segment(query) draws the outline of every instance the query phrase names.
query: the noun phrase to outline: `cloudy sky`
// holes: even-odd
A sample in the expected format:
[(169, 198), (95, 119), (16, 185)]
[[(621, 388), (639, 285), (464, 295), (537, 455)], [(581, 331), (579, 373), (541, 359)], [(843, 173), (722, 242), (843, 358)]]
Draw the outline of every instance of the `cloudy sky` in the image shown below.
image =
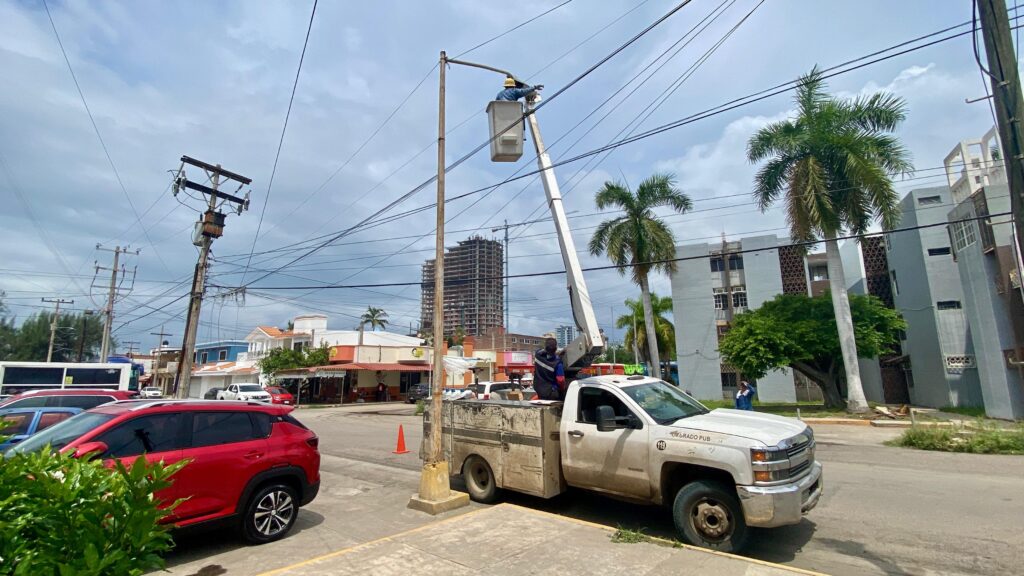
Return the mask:
[[(251, 284), (245, 299), (208, 298), (203, 309), (199, 340), (243, 336), (256, 324), (283, 325), (298, 312), (325, 312), (332, 328), (351, 328), (367, 305), (383, 307), (404, 330), (419, 320), (418, 286), (331, 290), (260, 290), (266, 287), (419, 282), (421, 263), (433, 253), (432, 209), (353, 233), (265, 279), (255, 280), (301, 255), (318, 237), (344, 230), (411, 190), (436, 172), (438, 51), (507, 69), (554, 92), (670, 10), (676, 2), (574, 0), (479, 48), (471, 49), (565, 0), (411, 2), (396, 0), (357, 3), (322, 0), (317, 9), (273, 186), (268, 186), (313, 2), (189, 2), (48, 0), (51, 16), (109, 155), (109, 162), (69, 72), (41, 0), (0, 0), (0, 195), (0, 287), (11, 310), (21, 319), (41, 309), (41, 296), (75, 299), (74, 309), (97, 308), (109, 277), (94, 280), (94, 261), (109, 266), (111, 254), (95, 248), (129, 245), (142, 251), (126, 260), (137, 272), (133, 289), (116, 305), (115, 336), (151, 347), (161, 327), (179, 342), (196, 251), (190, 237), (199, 202), (170, 192), (170, 174), (185, 154), (251, 177), (251, 210), (228, 217), (225, 235), (214, 243), (211, 285), (239, 286), (263, 210), (265, 215), (245, 282)], [(825, 68), (971, 20), (970, 1), (695, 0), (544, 107), (537, 115), (553, 158), (566, 158), (796, 78), (816, 64)], [(759, 128), (790, 113), (791, 95), (782, 93), (556, 169), (580, 248), (599, 222), (592, 196), (604, 181), (619, 178), (633, 184), (655, 171), (671, 171), (694, 203), (693, 215), (665, 215), (681, 244), (786, 231), (780, 210), (759, 213), (747, 197), (755, 168), (744, 160), (745, 141)], [(943, 182), (942, 159), (957, 141), (982, 135), (993, 123), (987, 103), (964, 103), (985, 93), (967, 35), (831, 78), (830, 90), (845, 96), (887, 88), (906, 99), (910, 116), (900, 131), (918, 172), (896, 186), (901, 192)], [(493, 226), (543, 218), (543, 188), (531, 177), (448, 203), (447, 244), (478, 234), (491, 238)], [(487, 139), (485, 105), (501, 87), (500, 75), (454, 66), (448, 70), (448, 158), (451, 163)], [(511, 280), (511, 330), (538, 333), (570, 320), (563, 276)], [(562, 269), (551, 223), (512, 228), (511, 274)], [(485, 150), (448, 173), (447, 197), (465, 194), (535, 168), (529, 154), (514, 164), (491, 164)], [(611, 270), (586, 275), (598, 317), (605, 327), (638, 290)], [(388, 213), (395, 214), (430, 204), (436, 189), (430, 185)], [(608, 261), (582, 254), (583, 266), (605, 265)], [(668, 278), (655, 278), (653, 289), (667, 295)]]

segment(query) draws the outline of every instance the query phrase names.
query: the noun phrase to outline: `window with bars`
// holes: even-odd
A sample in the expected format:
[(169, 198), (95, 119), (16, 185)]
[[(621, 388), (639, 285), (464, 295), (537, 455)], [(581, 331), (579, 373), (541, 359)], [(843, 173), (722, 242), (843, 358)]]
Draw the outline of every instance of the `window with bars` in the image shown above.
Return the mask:
[(741, 287), (734, 289), (732, 293), (733, 305), (734, 308), (747, 308), (748, 304), (747, 295), (745, 291), (745, 287)]
[(714, 289), (714, 302), (716, 310), (723, 310), (727, 308), (727, 295), (723, 289)]
[(973, 222), (955, 222), (950, 225), (952, 239), (955, 248), (958, 252), (974, 244), (977, 240), (977, 233)]

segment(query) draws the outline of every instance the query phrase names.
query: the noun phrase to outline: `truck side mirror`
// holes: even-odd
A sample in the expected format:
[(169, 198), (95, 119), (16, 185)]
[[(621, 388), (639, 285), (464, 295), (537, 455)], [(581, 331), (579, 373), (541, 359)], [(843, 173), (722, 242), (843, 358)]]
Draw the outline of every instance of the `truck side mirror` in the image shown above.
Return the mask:
[(614, 410), (611, 406), (605, 405), (599, 405), (596, 410), (596, 424), (598, 432), (604, 432), (616, 430), (618, 427)]

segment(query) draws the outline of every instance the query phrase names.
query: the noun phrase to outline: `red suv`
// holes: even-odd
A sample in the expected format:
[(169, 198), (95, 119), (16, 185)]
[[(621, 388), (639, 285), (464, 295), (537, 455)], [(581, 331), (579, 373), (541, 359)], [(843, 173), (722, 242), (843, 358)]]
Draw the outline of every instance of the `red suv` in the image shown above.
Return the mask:
[(299, 507), (313, 500), (318, 492), (320, 459), (317, 436), (289, 414), (293, 407), (251, 402), (186, 400), (133, 400), (104, 405), (80, 414), (23, 441), (12, 452), (34, 452), (50, 445), (53, 449), (78, 455), (97, 454), (111, 466), (116, 458), (128, 466), (138, 457), (171, 463), (184, 459), (191, 461), (172, 477), (173, 485), (155, 495), (165, 503), (185, 499), (164, 521), (180, 528), (213, 521), (233, 519), (239, 522), (245, 538), (254, 543), (270, 542), (282, 537), (293, 527)]

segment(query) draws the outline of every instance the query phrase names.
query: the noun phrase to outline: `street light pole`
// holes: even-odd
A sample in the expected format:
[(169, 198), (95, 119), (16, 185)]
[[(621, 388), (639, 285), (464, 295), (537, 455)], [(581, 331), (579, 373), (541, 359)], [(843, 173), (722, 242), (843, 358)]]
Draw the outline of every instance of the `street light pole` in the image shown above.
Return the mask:
[(437, 514), (467, 505), (469, 500), (467, 493), (451, 492), (449, 480), (449, 464), (444, 458), (441, 441), (442, 429), (442, 389), (444, 381), (443, 357), (444, 333), (444, 253), (445, 195), (445, 76), (448, 60), (445, 52), (441, 50), (439, 62), (439, 112), (438, 135), (435, 261), (435, 284), (433, 308), (433, 355), (430, 419), (429, 449), (423, 464), (418, 494), (413, 496), (409, 503), (409, 507), (432, 514)]

